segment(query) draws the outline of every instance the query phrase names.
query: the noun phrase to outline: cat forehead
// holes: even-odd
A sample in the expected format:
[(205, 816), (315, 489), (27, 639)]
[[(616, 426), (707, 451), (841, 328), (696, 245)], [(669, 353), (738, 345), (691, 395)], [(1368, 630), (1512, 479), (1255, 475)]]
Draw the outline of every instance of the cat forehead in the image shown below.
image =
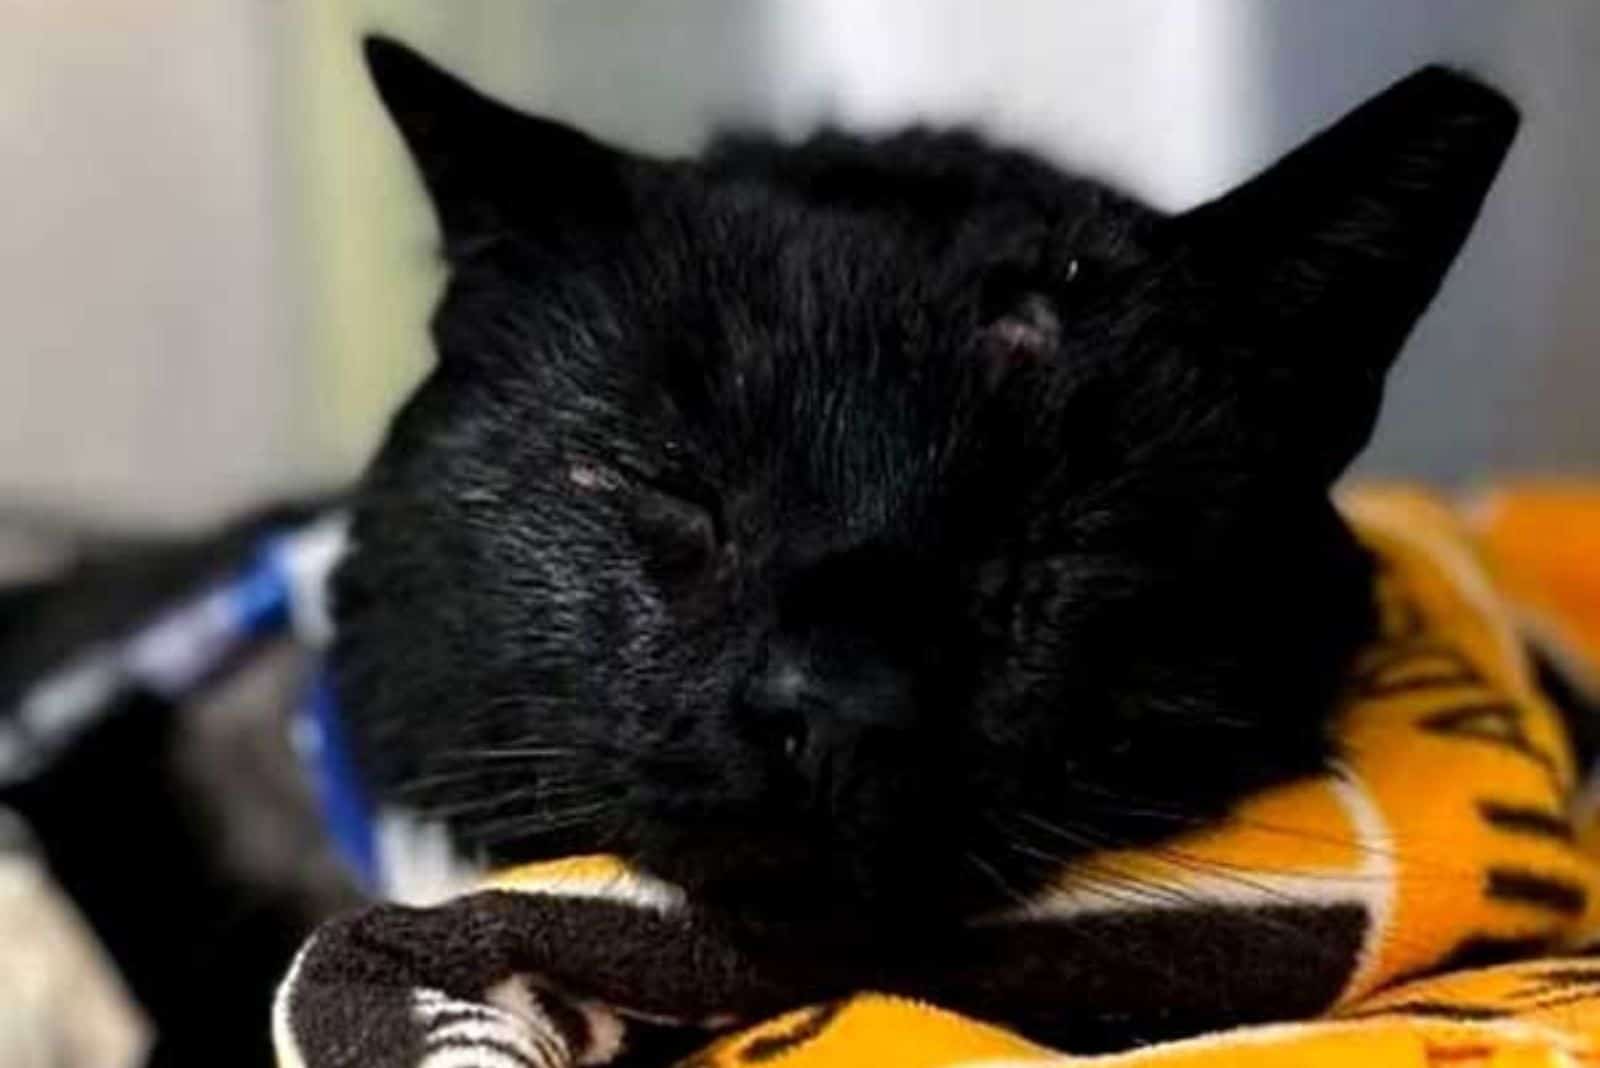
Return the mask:
[(959, 225), (972, 214), (1000, 215), (1013, 224), (1033, 214), (1067, 229), (1076, 224), (1117, 224), (1150, 211), (1131, 197), (1026, 150), (1000, 145), (969, 129), (918, 126), (883, 135), (864, 135), (826, 129), (803, 141), (790, 143), (754, 136), (718, 139), (707, 152), (697, 172), (716, 182), (756, 183), (813, 207), (887, 215), (923, 228)]
[[(522, 266), (499, 298), (446, 309), (451, 334), (481, 341), (474, 320), (504, 315), (526, 322), (516, 372), (535, 381), (525, 395), (543, 418), (587, 428), (586, 439), (648, 448), (671, 437), (758, 468), (775, 465), (818, 489), (831, 482), (859, 486), (866, 478), (899, 479), (929, 471), (929, 458), (959, 452), (983, 404), (988, 368), (975, 350), (987, 277), (1039, 255), (1032, 243), (1060, 239), (1061, 205), (1053, 218), (1041, 200), (1012, 205), (991, 219), (996, 197), (972, 188), (979, 179), (933, 177), (937, 203), (889, 195), (921, 175), (850, 179), (840, 201), (822, 174), (802, 167), (799, 178), (723, 167), (680, 176), (638, 216), (636, 233), (614, 265), (591, 272), (562, 271), (537, 282)], [(1110, 234), (1126, 223), (1127, 207), (1085, 182), (1074, 195), (1068, 252), (1090, 245), (1091, 218)]]

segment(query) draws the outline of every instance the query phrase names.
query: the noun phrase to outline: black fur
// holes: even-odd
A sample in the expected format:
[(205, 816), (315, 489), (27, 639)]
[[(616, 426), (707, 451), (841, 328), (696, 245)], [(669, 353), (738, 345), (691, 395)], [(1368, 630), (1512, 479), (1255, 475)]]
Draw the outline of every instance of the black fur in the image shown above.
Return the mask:
[(614, 850), (759, 924), (800, 917), (920, 924), (1004, 905), (1062, 856), (1156, 839), (1220, 816), (1244, 792), (1319, 770), (1330, 756), (1326, 724), (1348, 657), (1370, 628), (1369, 563), (1328, 500), (1328, 487), (1370, 435), (1385, 373), (1462, 243), (1516, 128), (1515, 110), (1493, 90), (1436, 67), (1405, 80), (1236, 192), (1177, 217), (968, 134), (915, 130), (877, 141), (829, 132), (797, 146), (729, 138), (697, 160), (644, 160), (489, 101), (392, 42), (368, 43), (373, 76), (436, 202), (452, 277), (434, 323), (440, 365), (399, 415), (366, 484), (337, 588), (337, 685), (366, 773), (384, 798), (447, 820), (466, 849), (503, 861), (577, 850)]

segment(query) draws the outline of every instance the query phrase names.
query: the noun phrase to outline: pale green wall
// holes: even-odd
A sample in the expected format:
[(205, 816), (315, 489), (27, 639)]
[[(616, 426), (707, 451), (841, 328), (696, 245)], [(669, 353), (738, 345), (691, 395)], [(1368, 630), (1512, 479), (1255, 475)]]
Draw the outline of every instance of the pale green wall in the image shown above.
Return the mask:
[(310, 359), (317, 385), (308, 399), (316, 412), (314, 423), (330, 473), (354, 470), (364, 460), (393, 406), (432, 361), (425, 326), (441, 282), (435, 227), (399, 140), (383, 114), (360, 61), (359, 39), (375, 30), (402, 38), (500, 92), (516, 94), (528, 77), (529, 5), (523, 3), (453, 0), (299, 0), (297, 14), (285, 24), (282, 135), (291, 155), (294, 187), (305, 238), (298, 257), (308, 308)]

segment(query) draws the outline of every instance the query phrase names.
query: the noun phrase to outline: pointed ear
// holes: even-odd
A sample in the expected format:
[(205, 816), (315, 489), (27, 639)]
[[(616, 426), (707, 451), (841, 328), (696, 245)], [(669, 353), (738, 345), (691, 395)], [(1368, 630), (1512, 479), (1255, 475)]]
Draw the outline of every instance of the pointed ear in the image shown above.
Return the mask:
[(1401, 80), (1238, 189), (1171, 221), (1180, 267), (1196, 315), (1189, 324), (1242, 363), (1241, 380), (1266, 390), (1267, 403), (1279, 408), (1280, 434), (1330, 481), (1355, 457), (1371, 435), (1388, 369), (1458, 253), (1516, 133), (1518, 113), (1505, 97), (1475, 80), (1443, 68), (1429, 67)]
[(435, 207), (448, 247), (477, 242), (512, 227), (520, 233), (570, 234), (586, 227), (614, 224), (627, 207), (626, 171), (630, 158), (562, 124), (529, 116), (491, 99), (396, 41), (368, 36), (362, 46), (375, 89), (409, 149)]

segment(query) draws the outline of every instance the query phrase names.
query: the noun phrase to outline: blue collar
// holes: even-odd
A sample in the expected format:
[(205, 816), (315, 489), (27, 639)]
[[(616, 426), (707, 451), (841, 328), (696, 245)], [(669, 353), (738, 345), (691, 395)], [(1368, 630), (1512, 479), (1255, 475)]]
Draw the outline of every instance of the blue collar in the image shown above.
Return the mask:
[(366, 889), (375, 891), (383, 886), (372, 807), (358, 775), (326, 665), (322, 665), (316, 673), (302, 703), (297, 720), (300, 755), (314, 783), (325, 828), (335, 846)]
[[(264, 535), (247, 561), (231, 576), (193, 592), (126, 636), (88, 647), (22, 692), (10, 716), (0, 717), (0, 787), (45, 773), (74, 742), (131, 704), (126, 698), (148, 693), (177, 708), (199, 687), (238, 665), (248, 650), (272, 638), (295, 637), (320, 658), (331, 636), (326, 607), (327, 580), (344, 547), (344, 517), (332, 514), (298, 528)], [(353, 871), (370, 891), (382, 885), (372, 810), (358, 776), (324, 664), (317, 669), (294, 720), (294, 745), (316, 790), (326, 831)]]

